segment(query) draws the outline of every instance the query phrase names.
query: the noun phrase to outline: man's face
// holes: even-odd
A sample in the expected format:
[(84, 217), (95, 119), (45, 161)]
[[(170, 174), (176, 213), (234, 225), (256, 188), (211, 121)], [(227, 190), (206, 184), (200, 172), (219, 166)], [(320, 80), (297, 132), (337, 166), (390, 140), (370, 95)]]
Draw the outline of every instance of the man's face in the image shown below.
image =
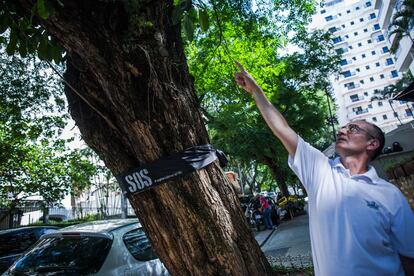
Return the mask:
[(336, 145), (336, 152), (341, 156), (347, 156), (358, 155), (367, 151), (373, 151), (378, 145), (378, 140), (374, 138), (373, 134), (373, 130), (371, 126), (367, 123), (363, 121), (357, 121), (348, 124), (339, 129), (337, 134)]

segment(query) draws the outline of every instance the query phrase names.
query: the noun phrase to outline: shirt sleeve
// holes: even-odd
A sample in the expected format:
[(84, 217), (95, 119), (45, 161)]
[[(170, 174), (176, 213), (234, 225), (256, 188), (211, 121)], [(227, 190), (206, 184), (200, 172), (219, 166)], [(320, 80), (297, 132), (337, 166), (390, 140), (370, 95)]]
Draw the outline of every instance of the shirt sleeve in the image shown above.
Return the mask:
[(324, 176), (323, 173), (331, 169), (329, 163), (329, 159), (324, 154), (307, 143), (300, 137), (298, 137), (298, 143), (294, 157), (289, 155), (288, 162), (289, 166), (297, 176), (302, 183), (308, 193), (312, 193), (318, 186), (321, 183)]
[(404, 196), (400, 194), (402, 205), (397, 212), (393, 218), (391, 228), (391, 240), (394, 248), (399, 254), (410, 258), (414, 258), (414, 214)]

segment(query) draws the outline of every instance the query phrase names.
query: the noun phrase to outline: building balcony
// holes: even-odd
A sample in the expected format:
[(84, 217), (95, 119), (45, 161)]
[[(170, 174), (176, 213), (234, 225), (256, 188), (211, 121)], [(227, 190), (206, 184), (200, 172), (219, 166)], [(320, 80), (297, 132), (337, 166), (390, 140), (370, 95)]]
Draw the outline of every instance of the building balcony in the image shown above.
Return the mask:
[(361, 115), (369, 112), (368, 108), (366, 108), (364, 109), (355, 111), (355, 115)]
[(352, 85), (348, 86), (347, 87), (348, 91), (351, 91), (361, 87), (361, 85), (357, 83), (357, 84)]
[(365, 99), (365, 97), (364, 96), (360, 96), (357, 98), (352, 98), (351, 101), (352, 103), (361, 101)]

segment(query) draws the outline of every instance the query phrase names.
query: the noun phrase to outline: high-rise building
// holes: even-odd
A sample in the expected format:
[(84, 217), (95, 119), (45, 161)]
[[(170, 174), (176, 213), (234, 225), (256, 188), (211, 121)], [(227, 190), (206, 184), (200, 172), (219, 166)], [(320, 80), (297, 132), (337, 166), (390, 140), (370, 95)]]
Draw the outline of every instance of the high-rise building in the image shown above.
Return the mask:
[(387, 86), (396, 82), (401, 76), (395, 66), (395, 61), (390, 52), (387, 40), (381, 28), (378, 18), (378, 12), (375, 8), (374, 0), (327, 0), (314, 17), (310, 28), (317, 28), (329, 31), (333, 34), (333, 41), (336, 50), (342, 57), (340, 64), (341, 70), (339, 77), (332, 79), (332, 83), (336, 101), (339, 124), (343, 125), (351, 121), (364, 120), (374, 123), (387, 132), (395, 128), (398, 124), (407, 122), (412, 119), (405, 102), (391, 102), (387, 99), (371, 101), (375, 91), (380, 90)]
[(404, 9), (402, 0), (376, 0), (375, 3), (375, 8), (378, 9), (378, 18), (380, 26), (384, 31), (385, 36), (389, 45), (393, 48), (398, 42), (398, 46), (394, 57), (396, 62), (396, 66), (397, 70), (401, 72), (405, 72), (409, 69), (413, 75), (414, 73), (414, 51), (413, 47), (414, 29), (412, 25), (410, 30), (410, 36), (403, 36), (399, 42), (398, 41), (396, 33), (390, 36), (388, 35), (394, 28), (389, 29), (390, 24), (395, 13), (397, 11)]

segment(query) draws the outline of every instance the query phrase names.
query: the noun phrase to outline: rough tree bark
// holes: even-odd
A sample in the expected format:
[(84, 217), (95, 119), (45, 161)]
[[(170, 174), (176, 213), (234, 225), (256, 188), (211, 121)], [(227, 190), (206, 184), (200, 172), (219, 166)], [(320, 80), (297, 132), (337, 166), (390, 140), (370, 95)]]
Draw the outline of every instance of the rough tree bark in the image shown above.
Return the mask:
[[(67, 50), (68, 59), (65, 77), (70, 86), (65, 89), (71, 113), (88, 145), (96, 151), (115, 175), (191, 146), (210, 142), (198, 108), (198, 104), (183, 52), (179, 27), (171, 23), (172, 1), (135, 1), (61, 0), (63, 6), (56, 5), (54, 15), (41, 23)], [(173, 182), (169, 182), (140, 194), (128, 198), (145, 229), (158, 255), (171, 273), (175, 275), (272, 275), (272, 269), (254, 238), (239, 207), (239, 202), (235, 193), (216, 162), (207, 167)], [(21, 7), (29, 13), (36, 0), (17, 0)], [(73, 89), (79, 92), (82, 96), (77, 95)]]

